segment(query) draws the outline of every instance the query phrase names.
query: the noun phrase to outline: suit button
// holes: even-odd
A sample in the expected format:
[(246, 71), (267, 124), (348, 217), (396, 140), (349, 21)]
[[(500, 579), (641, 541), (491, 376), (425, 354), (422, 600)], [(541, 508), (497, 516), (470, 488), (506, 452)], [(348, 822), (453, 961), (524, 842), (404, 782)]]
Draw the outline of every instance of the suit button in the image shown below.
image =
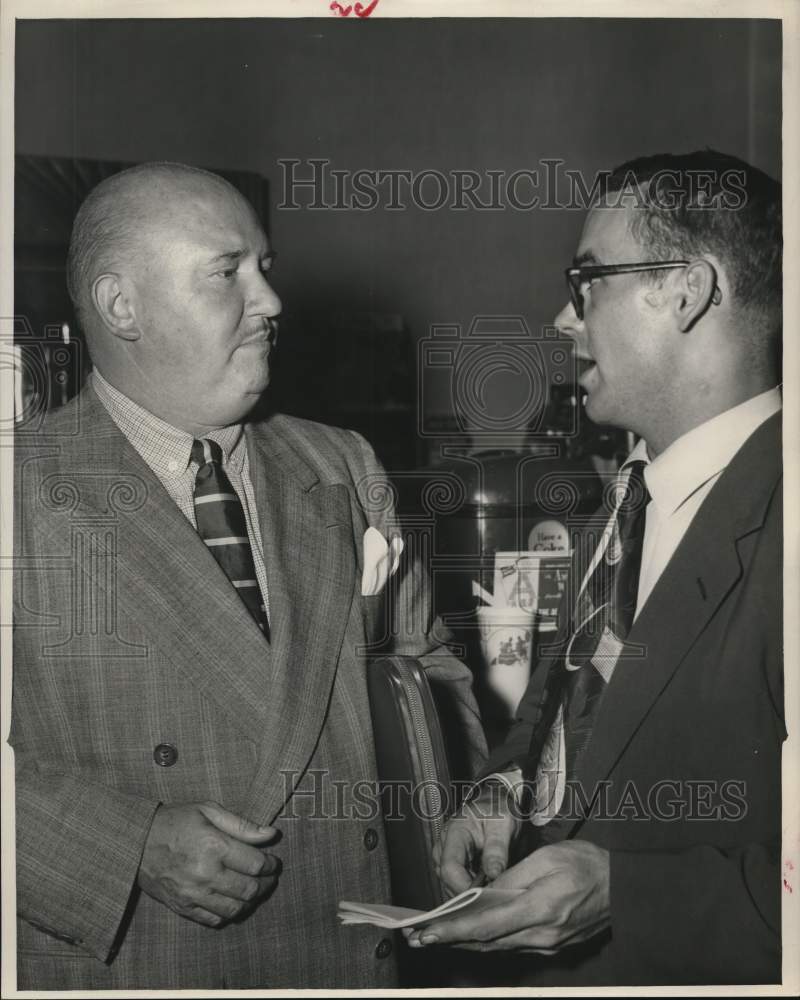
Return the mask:
[(369, 828), (364, 835), (363, 842), (367, 851), (372, 851), (378, 846), (379, 838), (377, 833), (373, 828)]
[(176, 747), (170, 744), (163, 743), (156, 746), (153, 753), (153, 757), (156, 764), (162, 767), (170, 767), (174, 765), (178, 758), (178, 751)]
[(391, 954), (393, 946), (391, 940), (387, 938), (383, 938), (378, 944), (375, 949), (375, 954), (378, 959), (385, 959)]

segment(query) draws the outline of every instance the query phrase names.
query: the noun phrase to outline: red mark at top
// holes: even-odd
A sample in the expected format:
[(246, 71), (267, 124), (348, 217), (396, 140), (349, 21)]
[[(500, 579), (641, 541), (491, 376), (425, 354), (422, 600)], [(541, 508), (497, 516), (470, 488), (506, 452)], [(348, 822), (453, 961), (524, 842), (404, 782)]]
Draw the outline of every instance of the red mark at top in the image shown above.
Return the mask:
[(343, 5), (335, 1), (329, 5), (330, 11), (336, 15), (342, 17), (347, 17), (353, 12), (357, 18), (368, 18), (373, 12), (378, 4), (379, 0), (374, 0), (366, 6), (358, 2), (353, 5), (349, 4)]

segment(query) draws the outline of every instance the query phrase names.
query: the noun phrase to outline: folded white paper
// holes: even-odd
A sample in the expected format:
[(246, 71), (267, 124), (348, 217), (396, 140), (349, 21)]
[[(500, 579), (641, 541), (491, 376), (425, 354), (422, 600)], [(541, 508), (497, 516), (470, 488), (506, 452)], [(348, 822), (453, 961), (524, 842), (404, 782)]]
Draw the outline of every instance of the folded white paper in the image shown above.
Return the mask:
[(360, 924), (368, 923), (383, 929), (399, 929), (405, 927), (418, 926), (468, 910), (471, 915), (479, 911), (511, 900), (525, 890), (508, 890), (473, 887), (443, 903), (430, 911), (422, 911), (409, 908), (380, 904), (368, 904), (344, 901), (340, 901), (338, 915), (343, 925)]

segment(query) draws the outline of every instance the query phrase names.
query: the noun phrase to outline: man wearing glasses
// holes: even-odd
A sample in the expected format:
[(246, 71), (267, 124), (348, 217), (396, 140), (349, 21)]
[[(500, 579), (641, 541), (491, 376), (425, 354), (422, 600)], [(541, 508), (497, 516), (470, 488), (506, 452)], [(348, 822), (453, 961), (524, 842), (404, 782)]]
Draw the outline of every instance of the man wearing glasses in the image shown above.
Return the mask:
[(592, 420), (631, 429), (639, 439), (598, 522), (576, 539), (573, 590), (562, 609), (560, 638), (535, 672), (507, 742), (492, 755), (471, 803), (449, 823), (439, 850), (440, 876), (450, 893), (486, 882), (504, 893), (493, 908), (429, 925), (408, 935), (413, 947), (442, 945), (527, 953), (524, 981), (532, 985), (684, 983), (772, 983), (780, 981), (780, 762), (784, 729), (781, 638), (781, 216), (779, 184), (739, 159), (707, 151), (634, 160), (611, 173), (587, 217), (573, 265), (566, 270), (569, 300), (554, 322), (573, 337), (587, 366), (580, 379)]

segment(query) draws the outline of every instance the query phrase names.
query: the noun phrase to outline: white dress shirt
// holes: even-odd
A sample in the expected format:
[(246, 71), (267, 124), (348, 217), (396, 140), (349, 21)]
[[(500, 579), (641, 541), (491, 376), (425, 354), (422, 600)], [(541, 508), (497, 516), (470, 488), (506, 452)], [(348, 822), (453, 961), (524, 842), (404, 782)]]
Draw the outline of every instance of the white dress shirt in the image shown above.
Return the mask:
[(622, 466), (621, 473), (634, 461), (643, 460), (648, 463), (644, 470), (644, 479), (652, 499), (647, 508), (636, 613), (641, 609), (683, 538), (695, 515), (721, 474), (745, 442), (762, 423), (782, 408), (780, 389), (775, 387), (728, 410), (694, 428), (679, 438), (657, 457), (649, 461), (645, 442), (641, 439)]

